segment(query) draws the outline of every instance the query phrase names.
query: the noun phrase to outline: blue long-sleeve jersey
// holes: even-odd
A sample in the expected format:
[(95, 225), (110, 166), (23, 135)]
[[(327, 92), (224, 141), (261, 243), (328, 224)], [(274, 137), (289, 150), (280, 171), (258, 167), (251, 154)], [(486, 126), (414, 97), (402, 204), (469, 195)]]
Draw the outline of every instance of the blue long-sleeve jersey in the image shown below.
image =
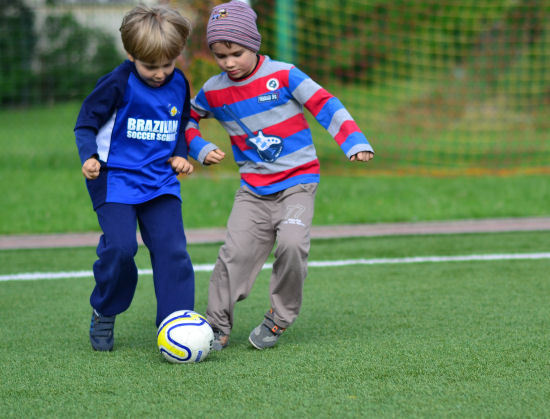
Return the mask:
[(176, 174), (167, 161), (172, 156), (187, 157), (187, 147), (184, 136), (185, 127), (189, 118), (190, 104), (189, 85), (183, 73), (177, 68), (164, 85), (157, 88), (151, 87), (141, 80), (133, 63), (127, 60), (110, 73), (100, 79), (92, 92), (83, 102), (75, 127), (76, 142), (81, 163), (94, 156), (100, 160), (102, 169), (98, 179), (86, 181), (95, 209), (105, 202), (112, 202), (128, 204), (140, 204), (164, 194), (171, 194), (180, 198), (180, 185)]

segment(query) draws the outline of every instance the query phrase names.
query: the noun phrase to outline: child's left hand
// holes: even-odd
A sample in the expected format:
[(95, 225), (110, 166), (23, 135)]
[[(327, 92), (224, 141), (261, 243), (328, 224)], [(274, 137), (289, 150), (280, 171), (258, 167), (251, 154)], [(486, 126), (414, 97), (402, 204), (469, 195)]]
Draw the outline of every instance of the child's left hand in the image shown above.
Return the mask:
[(174, 171), (179, 174), (181, 173), (184, 174), (189, 175), (194, 171), (194, 167), (193, 166), (189, 161), (182, 157), (178, 156), (173, 156), (168, 159), (168, 162), (171, 166)]
[(367, 151), (361, 151), (354, 155), (349, 159), (352, 161), (362, 161), (367, 162), (372, 159), (374, 158), (374, 153)]

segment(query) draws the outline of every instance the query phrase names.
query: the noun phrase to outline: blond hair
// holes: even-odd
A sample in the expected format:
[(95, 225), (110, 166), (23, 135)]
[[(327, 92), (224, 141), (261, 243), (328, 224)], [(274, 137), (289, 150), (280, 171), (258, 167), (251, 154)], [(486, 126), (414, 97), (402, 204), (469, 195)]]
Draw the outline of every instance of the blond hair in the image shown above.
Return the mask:
[(190, 22), (177, 11), (165, 6), (157, 6), (149, 7), (141, 5), (131, 10), (124, 17), (120, 29), (122, 41), (125, 49), (133, 58), (149, 63), (153, 63), (175, 59), (180, 55), (184, 48), (191, 30)]

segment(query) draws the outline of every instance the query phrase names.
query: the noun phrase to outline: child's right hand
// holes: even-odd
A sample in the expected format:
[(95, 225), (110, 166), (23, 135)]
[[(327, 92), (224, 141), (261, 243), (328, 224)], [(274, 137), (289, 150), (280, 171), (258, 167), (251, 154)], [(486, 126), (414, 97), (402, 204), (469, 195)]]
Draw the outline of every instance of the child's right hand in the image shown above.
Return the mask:
[(360, 161), (367, 162), (374, 158), (374, 153), (369, 151), (361, 151), (354, 155), (349, 159), (352, 161)]
[(209, 152), (205, 158), (204, 161), (204, 165), (217, 164), (221, 162), (224, 158), (225, 157), (225, 153), (221, 150), (220, 149), (216, 149), (214, 150)]
[(94, 179), (98, 178), (100, 171), (101, 166), (99, 161), (95, 158), (93, 157), (85, 161), (82, 167), (82, 172), (85, 177), (90, 180), (94, 180)]

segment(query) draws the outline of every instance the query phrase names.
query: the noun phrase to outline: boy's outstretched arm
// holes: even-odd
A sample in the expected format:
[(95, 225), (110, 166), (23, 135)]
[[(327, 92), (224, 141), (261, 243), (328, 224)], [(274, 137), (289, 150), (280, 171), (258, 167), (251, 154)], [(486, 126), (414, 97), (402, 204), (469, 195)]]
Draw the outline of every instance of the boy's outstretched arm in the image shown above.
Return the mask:
[(294, 66), (289, 72), (289, 87), (294, 98), (311, 112), (320, 125), (328, 131), (343, 151), (349, 160), (354, 161), (363, 161), (367, 162), (373, 158), (374, 151), (367, 139), (349, 113), (339, 99), (334, 96), (304, 73)]
[(369, 151), (361, 151), (350, 157), (351, 162), (352, 161), (360, 161), (367, 162), (372, 159), (374, 158), (374, 153), (373, 153)]

